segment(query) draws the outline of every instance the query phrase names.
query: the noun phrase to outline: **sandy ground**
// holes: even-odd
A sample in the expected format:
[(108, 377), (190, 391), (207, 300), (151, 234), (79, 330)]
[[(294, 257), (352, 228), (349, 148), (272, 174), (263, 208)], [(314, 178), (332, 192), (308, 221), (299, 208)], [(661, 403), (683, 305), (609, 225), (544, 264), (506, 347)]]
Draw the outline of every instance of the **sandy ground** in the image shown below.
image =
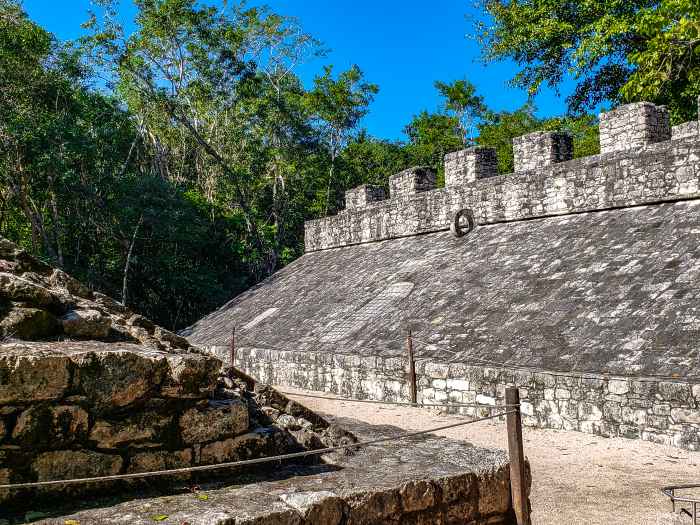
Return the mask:
[[(660, 487), (668, 484), (700, 483), (700, 454), (641, 441), (622, 439), (608, 439), (582, 433), (524, 428), (525, 453), (530, 462), (533, 476), (531, 496), (533, 524), (538, 525), (584, 524), (588, 525), (631, 524), (664, 525), (668, 522), (669, 502), (660, 492)], [(421, 430), (467, 419), (462, 417), (444, 414), (435, 410), (330, 400), (289, 395), (294, 399), (332, 419), (333, 416), (353, 418), (373, 424), (389, 424), (409, 430)], [(437, 432), (447, 437), (468, 441), (478, 446), (508, 448), (504, 423), (489, 421)], [(301, 393), (305, 391), (279, 387), (283, 391)]]

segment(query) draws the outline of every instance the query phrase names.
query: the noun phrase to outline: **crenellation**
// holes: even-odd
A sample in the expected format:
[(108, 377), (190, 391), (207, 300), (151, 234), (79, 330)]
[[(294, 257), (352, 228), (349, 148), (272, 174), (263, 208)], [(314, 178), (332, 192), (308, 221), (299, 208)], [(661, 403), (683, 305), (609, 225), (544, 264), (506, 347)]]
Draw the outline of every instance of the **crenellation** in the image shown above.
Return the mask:
[(390, 198), (395, 198), (407, 196), (426, 191), (432, 190), (436, 188), (436, 173), (431, 167), (412, 167), (389, 177)]
[(492, 177), (498, 175), (498, 163), (495, 149), (488, 147), (472, 147), (466, 149), (446, 154), (444, 159), (445, 175), (445, 187), (458, 187), (474, 183), (478, 180)]
[(601, 113), (599, 117), (600, 121), (600, 144), (602, 153), (643, 148), (659, 142), (670, 140), (672, 136), (669, 113), (665, 106), (660, 106), (647, 102), (639, 102), (621, 106), (611, 111)]
[(567, 161), (573, 159), (573, 137), (567, 132), (551, 132), (539, 131), (522, 136), (513, 139), (514, 162), (514, 170), (517, 172), (541, 169), (556, 163)]
[(386, 199), (386, 192), (384, 188), (380, 186), (370, 185), (362, 185), (345, 192), (345, 208), (347, 211), (360, 210), (364, 208), (369, 204), (376, 202), (381, 201)]

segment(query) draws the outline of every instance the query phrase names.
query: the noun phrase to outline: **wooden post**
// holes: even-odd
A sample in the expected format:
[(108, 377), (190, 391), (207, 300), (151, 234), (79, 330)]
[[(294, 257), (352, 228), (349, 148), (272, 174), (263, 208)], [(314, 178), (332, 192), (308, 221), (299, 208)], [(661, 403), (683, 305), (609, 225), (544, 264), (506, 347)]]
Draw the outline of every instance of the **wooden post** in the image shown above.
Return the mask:
[(230, 347), (230, 366), (234, 368), (235, 362), (235, 325), (232, 329)]
[(412, 333), (409, 328), (407, 339), (407, 347), (409, 366), (409, 372), (408, 376), (409, 386), (409, 391), (411, 403), (417, 404), (417, 384), (415, 368), (415, 362), (413, 348), (412, 337)]
[(505, 393), (505, 399), (509, 413), (506, 415), (509, 452), (511, 493), (512, 503), (518, 525), (531, 525), (527, 493), (525, 466), (525, 460), (523, 448), (522, 427), (520, 405), (519, 390), (515, 387), (507, 387)]

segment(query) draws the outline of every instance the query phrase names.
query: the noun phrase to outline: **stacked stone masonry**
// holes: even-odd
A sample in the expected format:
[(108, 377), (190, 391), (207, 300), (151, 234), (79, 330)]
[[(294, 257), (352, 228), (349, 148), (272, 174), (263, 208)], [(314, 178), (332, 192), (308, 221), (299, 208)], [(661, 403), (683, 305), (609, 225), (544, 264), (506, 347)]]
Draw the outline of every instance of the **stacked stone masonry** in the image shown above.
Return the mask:
[(420, 192), (432, 190), (436, 188), (436, 175), (435, 171), (428, 167), (418, 167), (405, 170), (390, 177), (389, 183), (391, 199), (415, 194)]
[[(579, 431), (609, 437), (622, 437), (639, 439), (691, 450), (700, 450), (700, 383), (575, 373), (568, 374), (524, 369), (500, 368), (434, 361), (418, 361), (417, 370), (419, 403), (477, 403), (487, 405), (504, 404), (505, 386), (514, 385), (520, 388), (524, 424), (533, 427)], [(365, 357), (357, 355), (305, 353), (248, 348), (240, 353), (237, 364), (248, 373), (264, 382), (333, 393), (353, 398), (408, 402), (407, 361), (401, 358)], [(453, 412), (471, 416), (484, 416), (490, 413), (486, 407), (449, 409)]]
[[(541, 157), (532, 158), (526, 165), (539, 167), (509, 175), (495, 176), (495, 153), (487, 153), (489, 148), (473, 148), (447, 155), (445, 159), (446, 188), (420, 192), (408, 198), (383, 200), (365, 199), (371, 206), (349, 208), (337, 215), (309, 221), (305, 225), (305, 246), (307, 252), (449, 229), (453, 217), (460, 209), (471, 209), (478, 224), (486, 224), (675, 200), (700, 197), (700, 139), (694, 135), (684, 135), (672, 141), (670, 127), (664, 124), (662, 133), (655, 118), (667, 118), (667, 112), (648, 103), (624, 106), (601, 116), (601, 154), (583, 158), (553, 163), (552, 148), (545, 149)], [(367, 191), (362, 187), (347, 193)]]
[[(568, 139), (543, 132), (520, 139), (521, 161), (515, 174), (495, 176), (495, 154), (487, 148), (472, 148), (445, 156), (446, 188), (411, 193), (306, 223), (306, 255), (267, 282), (237, 298), (186, 331), (191, 340), (222, 355), (222, 332), (264, 311), (274, 312), (246, 336), (252, 343), (240, 351), (238, 365), (263, 381), (373, 399), (408, 399), (403, 344), (394, 340), (411, 325), (420, 344), (420, 396), (424, 401), (497, 403), (507, 383), (520, 386), (525, 399), (526, 425), (571, 429), (603, 435), (632, 437), (700, 451), (700, 369), (697, 356), (699, 294), (691, 284), (700, 278), (700, 256), (697, 237), (700, 232), (700, 139), (697, 121), (670, 130), (667, 109), (641, 102), (621, 107), (600, 116), (601, 154), (569, 161)], [(471, 209), (479, 227), (458, 240), (446, 232), (457, 211)], [(350, 263), (357, 268), (347, 285), (343, 278)]]
[(516, 172), (540, 169), (556, 163), (567, 161), (573, 159), (573, 137), (567, 133), (545, 132), (535, 132), (524, 136), (518, 137), (513, 140), (514, 162), (514, 168)]

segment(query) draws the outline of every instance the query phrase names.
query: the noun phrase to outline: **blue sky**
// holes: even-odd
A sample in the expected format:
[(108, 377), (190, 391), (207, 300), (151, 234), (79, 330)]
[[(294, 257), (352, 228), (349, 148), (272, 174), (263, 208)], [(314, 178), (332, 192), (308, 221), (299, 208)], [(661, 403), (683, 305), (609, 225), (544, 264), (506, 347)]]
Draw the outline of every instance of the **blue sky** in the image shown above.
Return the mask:
[[(515, 70), (515, 65), (506, 62), (484, 66), (479, 62), (479, 46), (466, 36), (471, 30), (471, 23), (468, 17), (476, 14), (470, 0), (353, 0), (272, 0), (260, 2), (250, 0), (249, 5), (264, 3), (280, 14), (298, 17), (305, 30), (323, 42), (330, 51), (326, 57), (303, 65), (297, 72), (308, 85), (326, 63), (334, 64), (336, 70), (345, 69), (355, 63), (360, 66), (368, 80), (379, 85), (380, 90), (363, 124), (373, 136), (390, 139), (401, 139), (403, 127), (422, 109), (433, 110), (440, 104), (433, 85), (435, 80), (449, 81), (465, 77), (474, 83), (491, 108), (497, 110), (514, 110), (526, 101), (526, 94), (506, 85)], [(80, 25), (85, 19), (91, 0), (24, 0), (24, 7), (33, 19), (63, 40), (80, 36)], [(558, 97), (550, 90), (543, 91), (536, 99), (539, 114), (543, 116), (562, 114), (565, 110), (565, 97), (568, 86), (564, 86), (562, 96)], [(126, 24), (133, 17), (134, 9), (129, 0), (122, 0), (121, 16)]]

